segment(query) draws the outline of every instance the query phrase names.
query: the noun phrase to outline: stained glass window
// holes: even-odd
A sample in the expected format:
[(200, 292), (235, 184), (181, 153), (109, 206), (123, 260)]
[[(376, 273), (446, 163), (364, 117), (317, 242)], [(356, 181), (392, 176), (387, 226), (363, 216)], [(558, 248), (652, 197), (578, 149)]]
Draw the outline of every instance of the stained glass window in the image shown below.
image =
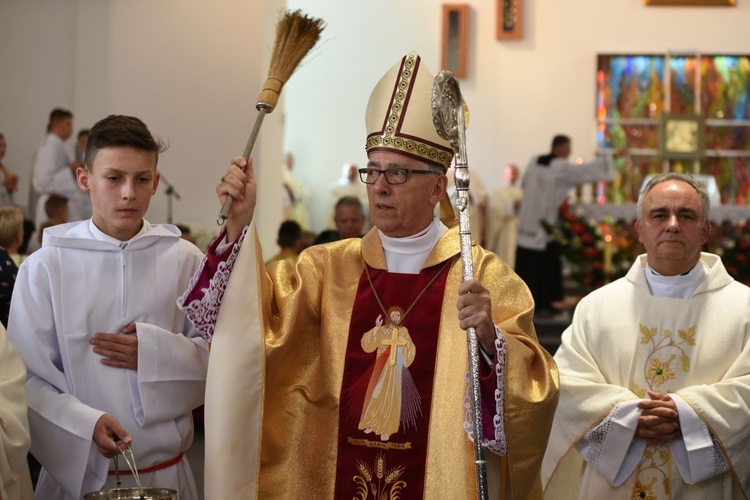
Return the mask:
[[(750, 205), (750, 56), (742, 55), (599, 55), (597, 65), (597, 92), (596, 96), (597, 142), (600, 151), (614, 150), (619, 175), (607, 197), (608, 201), (618, 203), (635, 201), (643, 178), (650, 173), (666, 171), (681, 171), (713, 175), (717, 180), (723, 204)], [(699, 115), (705, 119), (705, 150), (696, 161), (666, 160), (660, 156), (660, 121), (664, 113), (672, 115)]]

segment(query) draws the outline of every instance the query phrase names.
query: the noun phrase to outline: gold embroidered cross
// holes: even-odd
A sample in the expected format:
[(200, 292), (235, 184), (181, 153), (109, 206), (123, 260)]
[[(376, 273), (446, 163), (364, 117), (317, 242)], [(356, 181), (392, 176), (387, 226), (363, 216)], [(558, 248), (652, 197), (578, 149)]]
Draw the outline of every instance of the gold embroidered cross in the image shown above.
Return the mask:
[(381, 340), (381, 345), (386, 346), (390, 346), (389, 363), (391, 366), (395, 365), (396, 357), (397, 346), (405, 346), (408, 342), (404, 339), (399, 339), (399, 328), (394, 326), (393, 331), (390, 339), (385, 339)]

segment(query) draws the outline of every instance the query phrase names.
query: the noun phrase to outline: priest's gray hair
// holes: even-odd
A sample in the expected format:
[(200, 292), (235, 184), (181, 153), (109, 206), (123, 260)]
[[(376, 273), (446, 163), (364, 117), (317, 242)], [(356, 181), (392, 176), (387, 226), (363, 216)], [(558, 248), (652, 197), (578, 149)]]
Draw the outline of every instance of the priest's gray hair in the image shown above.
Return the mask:
[(445, 168), (437, 164), (422, 160), (418, 160), (418, 163), (422, 165), (425, 170), (436, 173), (442, 175), (446, 174)]
[(652, 177), (640, 193), (637, 203), (637, 216), (638, 220), (642, 220), (643, 214), (643, 205), (646, 195), (657, 185), (666, 181), (675, 180), (685, 182), (695, 189), (701, 198), (703, 211), (703, 218), (702, 222), (707, 222), (710, 208), (710, 200), (706, 186), (703, 182), (697, 180), (690, 175), (672, 172), (668, 173), (659, 174)]

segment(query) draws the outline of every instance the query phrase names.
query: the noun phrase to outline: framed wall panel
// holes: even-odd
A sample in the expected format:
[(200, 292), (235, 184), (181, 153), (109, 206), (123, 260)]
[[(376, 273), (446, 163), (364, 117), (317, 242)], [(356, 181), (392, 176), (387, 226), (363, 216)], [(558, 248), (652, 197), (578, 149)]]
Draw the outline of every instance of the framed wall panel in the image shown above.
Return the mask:
[(454, 74), (456, 78), (466, 78), (468, 74), (468, 44), (469, 18), (470, 11), (468, 4), (443, 4), (442, 50), (442, 69), (450, 70)]
[(518, 40), (522, 38), (523, 34), (523, 15), (523, 0), (497, 0), (497, 15), (496, 38), (499, 40)]
[(646, 5), (653, 6), (736, 6), (736, 0), (645, 0)]

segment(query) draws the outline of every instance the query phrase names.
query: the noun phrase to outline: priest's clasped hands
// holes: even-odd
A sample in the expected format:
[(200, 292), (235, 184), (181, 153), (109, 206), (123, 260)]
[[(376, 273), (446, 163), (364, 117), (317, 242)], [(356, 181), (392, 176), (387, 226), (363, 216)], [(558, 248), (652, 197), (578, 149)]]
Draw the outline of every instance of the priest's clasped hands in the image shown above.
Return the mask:
[(645, 399), (639, 402), (637, 407), (644, 411), (638, 419), (638, 424), (635, 435), (640, 438), (648, 440), (649, 444), (657, 444), (667, 442), (678, 438), (680, 434), (679, 416), (675, 403), (668, 394), (657, 392), (648, 391), (647, 394), (650, 399)]

